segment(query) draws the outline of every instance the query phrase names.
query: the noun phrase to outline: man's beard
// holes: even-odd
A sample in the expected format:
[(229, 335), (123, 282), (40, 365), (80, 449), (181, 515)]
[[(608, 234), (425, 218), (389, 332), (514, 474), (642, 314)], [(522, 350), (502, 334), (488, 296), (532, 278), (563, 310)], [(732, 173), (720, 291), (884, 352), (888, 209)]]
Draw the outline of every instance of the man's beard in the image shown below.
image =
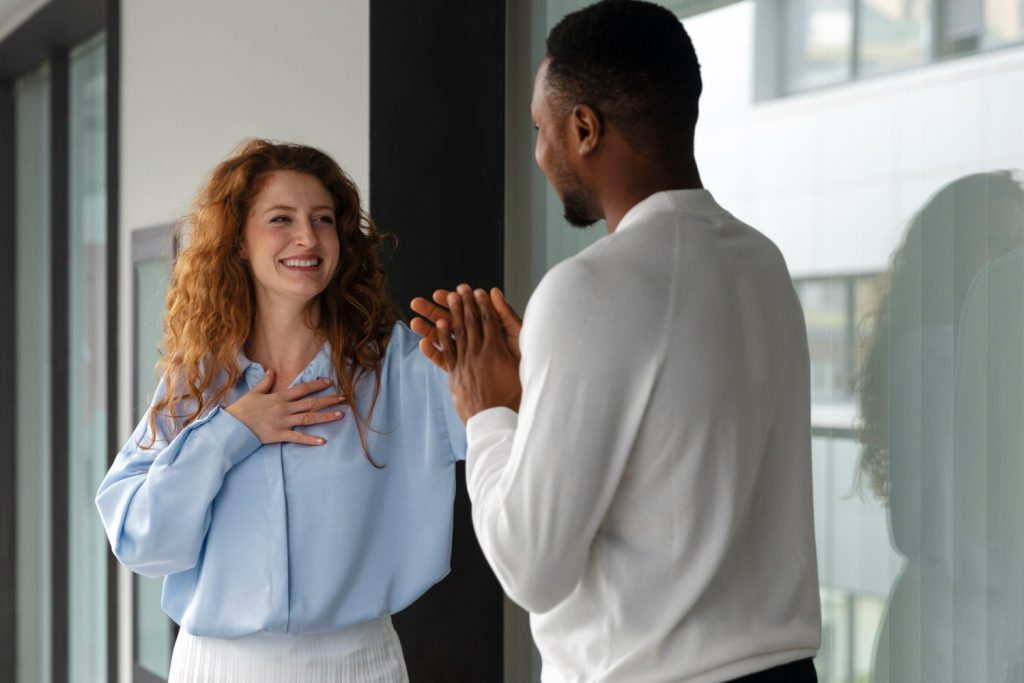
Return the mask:
[(559, 173), (559, 184), (563, 188), (560, 194), (563, 203), (565, 220), (572, 226), (578, 228), (588, 228), (598, 221), (598, 217), (593, 216), (591, 208), (594, 204), (591, 194), (576, 175), (564, 166)]
[(567, 190), (563, 194), (564, 217), (569, 224), (576, 228), (584, 229), (589, 227), (596, 223), (598, 219), (593, 217), (589, 214), (586, 201), (583, 196), (583, 193), (575, 190)]

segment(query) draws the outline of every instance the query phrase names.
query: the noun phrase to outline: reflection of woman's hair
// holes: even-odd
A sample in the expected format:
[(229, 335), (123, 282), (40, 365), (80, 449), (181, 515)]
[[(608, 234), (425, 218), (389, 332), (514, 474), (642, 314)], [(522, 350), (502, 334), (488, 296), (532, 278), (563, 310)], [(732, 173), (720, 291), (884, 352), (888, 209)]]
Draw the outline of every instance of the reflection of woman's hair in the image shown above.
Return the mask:
[[(221, 403), (241, 376), (236, 356), (252, 332), (255, 316), (255, 297), (251, 272), (241, 257), (242, 234), (253, 202), (271, 171), (296, 171), (316, 177), (334, 200), (340, 248), (339, 266), (326, 288), (310, 305), (307, 314), (311, 327), (313, 306), (320, 303), (319, 336), (330, 345), (331, 360), (340, 393), (347, 398), (366, 457), (371, 462), (366, 437), (378, 393), (382, 361), (397, 311), (386, 294), (386, 278), (377, 255), (382, 238), (370, 216), (361, 210), (359, 192), (350, 177), (326, 154), (310, 147), (256, 139), (245, 142), (235, 155), (215, 167), (196, 199), (190, 214), (177, 230), (188, 228), (189, 243), (175, 261), (167, 299), (161, 366), (167, 393), (155, 403), (149, 417), (150, 433), (156, 435), (156, 414), (166, 411), (180, 430), (199, 417), (209, 407)], [(367, 372), (376, 378), (368, 412), (363, 415), (354, 399), (356, 381)]]
[[(986, 263), (1007, 253), (1024, 242), (1024, 190), (1014, 172), (1000, 171), (967, 176), (954, 181), (937, 192), (911, 220), (902, 243), (893, 256), (886, 289), (873, 316), (873, 333), (857, 383), (860, 404), (862, 453), (860, 463), (860, 476), (866, 475), (872, 490), (881, 499), (888, 499), (890, 483), (890, 346), (905, 333), (930, 327), (948, 326), (956, 330), (964, 300), (975, 276)], [(940, 283), (952, 283), (952, 300), (943, 293)]]

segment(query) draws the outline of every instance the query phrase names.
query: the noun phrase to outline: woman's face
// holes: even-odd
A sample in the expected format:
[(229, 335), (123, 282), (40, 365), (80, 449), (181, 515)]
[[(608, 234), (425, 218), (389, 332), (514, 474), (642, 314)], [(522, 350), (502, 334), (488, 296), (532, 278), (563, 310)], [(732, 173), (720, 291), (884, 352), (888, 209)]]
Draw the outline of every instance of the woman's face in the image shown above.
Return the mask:
[(256, 290), (257, 306), (304, 306), (323, 291), (338, 268), (339, 258), (339, 243), (333, 199), (321, 182), (314, 176), (293, 171), (275, 171), (268, 174), (261, 191), (254, 200), (244, 228), (241, 257), (249, 262)]

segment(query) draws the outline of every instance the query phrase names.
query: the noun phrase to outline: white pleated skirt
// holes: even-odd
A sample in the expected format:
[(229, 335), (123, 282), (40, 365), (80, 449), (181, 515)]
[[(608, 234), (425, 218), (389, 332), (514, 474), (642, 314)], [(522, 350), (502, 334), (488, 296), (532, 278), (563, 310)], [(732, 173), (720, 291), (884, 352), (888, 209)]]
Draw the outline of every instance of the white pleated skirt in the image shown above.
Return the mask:
[(181, 628), (173, 650), (168, 683), (409, 683), (400, 643), (389, 616), (331, 633), (296, 636), (260, 633), (236, 639), (223, 639), (193, 636)]

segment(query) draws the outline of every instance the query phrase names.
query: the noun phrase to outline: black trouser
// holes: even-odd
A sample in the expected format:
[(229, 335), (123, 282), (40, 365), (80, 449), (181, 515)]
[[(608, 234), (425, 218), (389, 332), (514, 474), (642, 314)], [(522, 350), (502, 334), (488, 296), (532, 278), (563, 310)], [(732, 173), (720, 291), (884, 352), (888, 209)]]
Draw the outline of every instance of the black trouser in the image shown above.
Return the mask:
[(812, 659), (808, 658), (779, 666), (735, 679), (728, 683), (817, 683), (817, 678)]

